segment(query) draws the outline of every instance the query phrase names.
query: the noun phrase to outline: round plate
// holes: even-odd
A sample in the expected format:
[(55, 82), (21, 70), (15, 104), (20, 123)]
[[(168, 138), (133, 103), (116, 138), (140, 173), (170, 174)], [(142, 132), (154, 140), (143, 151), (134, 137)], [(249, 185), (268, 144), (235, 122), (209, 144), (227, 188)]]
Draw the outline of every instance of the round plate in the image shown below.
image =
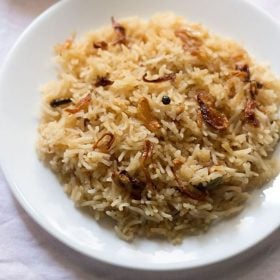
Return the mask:
[(200, 22), (213, 31), (241, 42), (258, 60), (270, 63), (276, 73), (280, 73), (280, 52), (276, 49), (280, 41), (280, 29), (276, 22), (261, 11), (244, 1), (238, 0), (221, 1), (217, 0), (140, 0), (124, 0), (120, 1), (106, 0), (79, 0), (61, 1), (43, 14), (25, 31), (11, 52), (4, 66), (0, 79), (0, 105), (1, 157), (2, 167), (15, 196), (28, 213), (48, 232), (67, 245), (87, 255), (112, 264), (133, 268), (153, 270), (167, 270), (197, 267), (226, 259), (252, 246), (264, 238), (280, 225), (280, 201), (279, 176), (261, 191), (254, 193), (245, 210), (233, 219), (221, 222), (204, 235), (188, 238), (180, 245), (174, 246), (165, 242), (141, 239), (129, 244), (119, 239), (111, 228), (102, 225), (75, 208), (72, 202), (63, 191), (55, 177), (37, 158), (35, 145), (40, 108), (40, 99), (39, 86), (55, 77), (55, 68), (52, 62), (52, 47), (58, 42), (62, 42), (74, 31), (79, 34), (109, 23), (112, 15), (118, 18), (135, 15), (147, 18), (157, 12), (172, 11), (193, 21)]

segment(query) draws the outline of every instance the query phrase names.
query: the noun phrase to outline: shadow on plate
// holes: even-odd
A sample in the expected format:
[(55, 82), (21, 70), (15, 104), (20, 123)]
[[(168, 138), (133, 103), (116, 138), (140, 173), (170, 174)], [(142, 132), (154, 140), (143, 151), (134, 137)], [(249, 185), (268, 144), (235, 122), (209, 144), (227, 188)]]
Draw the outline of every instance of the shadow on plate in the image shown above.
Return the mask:
[[(128, 279), (139, 280), (145, 278), (145, 280), (168, 279), (185, 280), (186, 276), (190, 280), (197, 280), (205, 279), (206, 274), (208, 279), (213, 279), (217, 280), (222, 279), (232, 280), (239, 279), (247, 279), (248, 275), (252, 272), (271, 255), (280, 248), (279, 244), (280, 229), (277, 230), (268, 237), (262, 242), (254, 247), (236, 256), (222, 262), (212, 265), (196, 269), (164, 272), (160, 272), (142, 271), (122, 268), (100, 262), (85, 256), (69, 248), (58, 241), (46, 232), (30, 218), (16, 200), (12, 199), (20, 217), (24, 223), (26, 230), (31, 233), (38, 245), (50, 255), (58, 267), (62, 267), (67, 270), (71, 274), (78, 279), (97, 279), (120, 280)], [(105, 223), (102, 225), (109, 228), (113, 225)]]

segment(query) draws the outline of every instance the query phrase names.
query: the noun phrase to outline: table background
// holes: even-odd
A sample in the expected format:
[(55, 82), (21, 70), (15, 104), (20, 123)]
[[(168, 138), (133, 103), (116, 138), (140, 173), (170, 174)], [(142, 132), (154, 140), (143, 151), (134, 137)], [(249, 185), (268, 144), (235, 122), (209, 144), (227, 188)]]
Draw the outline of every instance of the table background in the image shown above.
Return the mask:
[[(263, 242), (247, 252), (222, 263), (209, 267), (188, 271), (159, 273), (141, 272), (112, 267), (90, 259), (66, 247), (43, 230), (31, 219), (13, 197), (0, 169), (0, 280), (18, 280), (65, 279), (69, 280), (74, 279), (91, 279), (95, 280), (104, 279), (116, 280), (133, 279), (177, 279), (202, 280), (207, 279), (224, 280), (280, 280), (280, 229), (275, 232)], [(52, 0), (0, 0), (0, 66), (1, 66), (9, 50), (26, 26), (38, 15), (56, 1)], [(260, 6), (280, 21), (280, 0), (249, 0)]]

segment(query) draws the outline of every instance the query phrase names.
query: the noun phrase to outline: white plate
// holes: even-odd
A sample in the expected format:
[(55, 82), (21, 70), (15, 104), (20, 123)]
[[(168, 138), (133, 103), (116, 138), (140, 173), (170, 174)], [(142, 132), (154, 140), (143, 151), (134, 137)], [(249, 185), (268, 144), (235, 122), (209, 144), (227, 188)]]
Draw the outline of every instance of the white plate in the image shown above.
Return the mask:
[(26, 211), (48, 232), (69, 246), (87, 255), (112, 264), (133, 268), (157, 270), (192, 268), (223, 260), (252, 246), (264, 238), (280, 225), (280, 200), (279, 177), (262, 192), (256, 192), (243, 213), (235, 218), (221, 223), (202, 236), (187, 238), (182, 245), (175, 246), (162, 242), (138, 240), (130, 244), (118, 239), (112, 229), (104, 227), (74, 208), (73, 204), (63, 191), (53, 174), (38, 161), (35, 151), (36, 130), (38, 122), (40, 95), (37, 87), (55, 77), (54, 67), (51, 62), (53, 45), (64, 40), (74, 31), (81, 33), (105, 24), (109, 24), (109, 18), (113, 15), (117, 18), (134, 15), (149, 17), (155, 12), (171, 10), (194, 21), (202, 23), (215, 32), (231, 37), (243, 43), (259, 60), (269, 62), (277, 73), (280, 74), (280, 53), (278, 49), (280, 41), (280, 28), (270, 17), (244, 1), (234, 0), (223, 1), (219, 0), (143, 0), (139, 1), (87, 0), (80, 1), (69, 0), (60, 2), (42, 15), (26, 30), (11, 52), (3, 69), (0, 81), (0, 105), (1, 157), (2, 167), (13, 192)]

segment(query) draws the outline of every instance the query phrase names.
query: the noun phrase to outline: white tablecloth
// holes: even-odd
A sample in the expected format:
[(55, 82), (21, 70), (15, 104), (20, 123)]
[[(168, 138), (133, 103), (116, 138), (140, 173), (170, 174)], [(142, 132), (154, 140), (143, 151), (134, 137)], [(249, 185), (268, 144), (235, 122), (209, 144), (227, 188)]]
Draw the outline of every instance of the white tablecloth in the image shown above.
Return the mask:
[[(0, 280), (14, 280), (67, 279), (134, 279), (185, 279), (202, 280), (206, 279), (247, 280), (280, 280), (280, 229), (274, 233), (262, 243), (245, 253), (225, 262), (206, 268), (185, 272), (163, 273), (159, 274), (144, 272), (136, 272), (109, 266), (85, 257), (63, 245), (43, 230), (31, 219), (13, 197), (3, 175), (0, 170)], [(0, 63), (1, 65), (12, 45), (23, 30), (35, 17), (52, 4), (56, 0), (0, 0)], [(280, 0), (250, 0), (263, 8), (280, 20)]]

